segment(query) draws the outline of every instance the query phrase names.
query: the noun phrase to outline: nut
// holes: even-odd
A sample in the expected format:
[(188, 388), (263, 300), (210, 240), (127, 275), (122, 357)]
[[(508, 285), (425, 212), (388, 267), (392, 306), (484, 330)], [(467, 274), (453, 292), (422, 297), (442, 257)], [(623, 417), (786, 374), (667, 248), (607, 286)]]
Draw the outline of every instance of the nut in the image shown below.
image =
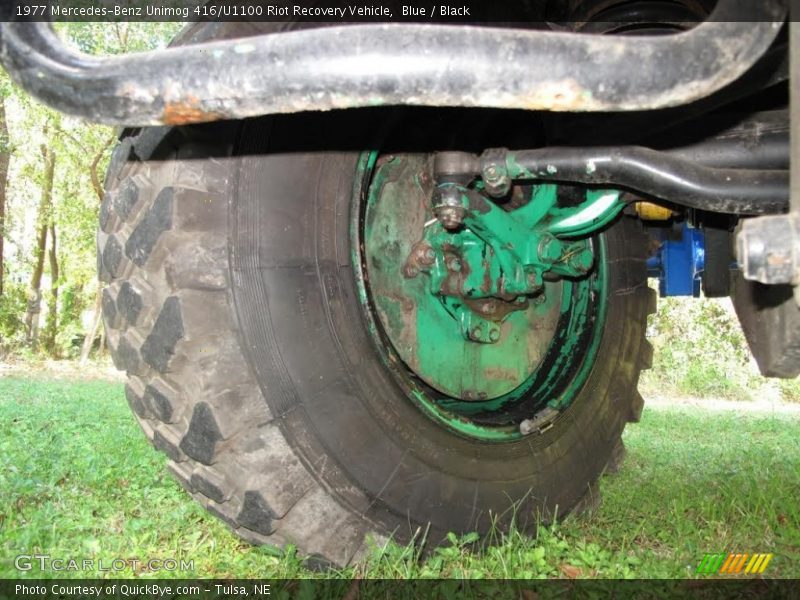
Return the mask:
[(436, 216), (444, 228), (448, 230), (454, 230), (459, 228), (463, 224), (464, 209), (460, 207), (446, 206), (441, 206), (436, 212)]

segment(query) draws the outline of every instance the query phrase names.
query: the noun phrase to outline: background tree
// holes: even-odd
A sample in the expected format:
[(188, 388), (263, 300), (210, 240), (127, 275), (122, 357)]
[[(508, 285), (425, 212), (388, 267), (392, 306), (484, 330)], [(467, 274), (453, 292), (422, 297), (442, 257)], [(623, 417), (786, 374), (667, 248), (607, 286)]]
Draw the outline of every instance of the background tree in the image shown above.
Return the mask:
[[(40, 320), (45, 322), (38, 348), (53, 356), (77, 356), (83, 346), (82, 356), (88, 356), (100, 330), (100, 289), (96, 275), (95, 236), (105, 170), (117, 135), (111, 128), (87, 123), (59, 114), (40, 104), (11, 84), (6, 74), (0, 70), (0, 148), (0, 233), (4, 243), (0, 243), (0, 355), (20, 344), (36, 339)], [(81, 51), (96, 54), (115, 54), (164, 46), (183, 26), (179, 23), (55, 23), (55, 30)]]
[(7, 93), (3, 85), (0, 84), (0, 298), (3, 294), (4, 282), (4, 237), (5, 219), (6, 193), (10, 156), (10, 143), (6, 121), (6, 117), (5, 100)]
[(28, 308), (25, 321), (27, 326), (27, 340), (33, 346), (38, 342), (39, 319), (41, 311), (41, 284), (44, 271), (44, 263), (47, 238), (50, 223), (52, 219), (52, 202), (55, 167), (55, 154), (49, 146), (42, 145), (41, 150), (44, 166), (44, 175), (41, 187), (41, 195), (37, 213), (37, 230), (36, 245), (34, 249), (34, 264), (32, 273), (28, 299)]

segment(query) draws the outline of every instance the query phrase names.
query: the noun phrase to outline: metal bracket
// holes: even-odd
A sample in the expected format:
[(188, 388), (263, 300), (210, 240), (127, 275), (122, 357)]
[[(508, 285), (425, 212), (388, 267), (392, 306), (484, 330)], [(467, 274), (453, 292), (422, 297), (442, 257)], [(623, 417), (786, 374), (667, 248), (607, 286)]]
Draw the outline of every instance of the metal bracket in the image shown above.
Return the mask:
[[(617, 214), (623, 205), (617, 191), (588, 191), (584, 202), (572, 207), (557, 207), (557, 187), (549, 183), (531, 187), (531, 197), (519, 207), (507, 210), (480, 193), (480, 184), (473, 188), (469, 178), (459, 177), (456, 184), (440, 173), (432, 203), (438, 222), (429, 223), (425, 228), (423, 238), (413, 246), (403, 268), (404, 277), (413, 278), (424, 272), (429, 278), (428, 291), (440, 299), (448, 312), (459, 324), (466, 340), (483, 343), (496, 343), (501, 335), (500, 324), (510, 313), (527, 307), (529, 296), (536, 300), (543, 292), (545, 279), (580, 278), (592, 269), (594, 258), (592, 242), (585, 237), (604, 225)], [(448, 169), (460, 161), (458, 156), (450, 157), (444, 153), (438, 167)]]
[(659, 292), (662, 297), (673, 296), (700, 296), (702, 275), (705, 267), (705, 256), (704, 235), (702, 231), (684, 222), (679, 227), (671, 228), (652, 227), (647, 229), (650, 236), (661, 242), (658, 252), (647, 260), (648, 276), (659, 278)]
[(790, 144), (789, 214), (760, 217), (743, 221), (736, 237), (737, 258), (745, 279), (771, 285), (788, 284), (794, 286), (795, 301), (800, 305), (800, 137), (797, 133), (797, 128), (800, 123), (800, 74), (800, 23), (793, 21), (790, 25), (790, 71), (794, 76), (790, 78), (790, 125), (792, 129)]

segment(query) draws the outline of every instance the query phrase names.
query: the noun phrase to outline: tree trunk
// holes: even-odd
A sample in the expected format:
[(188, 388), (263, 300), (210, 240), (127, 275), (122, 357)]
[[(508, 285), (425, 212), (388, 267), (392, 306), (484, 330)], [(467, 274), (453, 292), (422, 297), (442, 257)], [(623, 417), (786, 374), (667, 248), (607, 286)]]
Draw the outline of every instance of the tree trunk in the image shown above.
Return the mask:
[(52, 215), (49, 227), (49, 262), (51, 281), (51, 288), (48, 306), (48, 320), (44, 338), (47, 351), (54, 357), (58, 359), (56, 345), (56, 337), (58, 329), (58, 307), (59, 281), (60, 275), (57, 254), (57, 241), (55, 225)]
[(89, 167), (91, 183), (98, 199), (101, 203), (105, 192), (101, 179), (99, 171), (99, 164), (103, 157), (106, 151), (117, 139), (117, 135), (111, 135), (95, 155)]
[(55, 163), (55, 156), (50, 148), (43, 146), (42, 151), (45, 163), (44, 179), (42, 185), (42, 191), (37, 216), (39, 226), (34, 257), (34, 269), (32, 274), (25, 322), (26, 322), (28, 342), (34, 346), (38, 339), (39, 317), (41, 310), (41, 283), (44, 267), (44, 262), (49, 221), (52, 204), (52, 197)]
[[(102, 284), (98, 281), (97, 290), (95, 300), (94, 314), (92, 320), (92, 324), (87, 336), (84, 339), (79, 360), (80, 364), (86, 364), (102, 321)], [(98, 201), (102, 202), (104, 194), (104, 190), (98, 169), (103, 156), (105, 152), (117, 139), (116, 135), (112, 135), (95, 155), (90, 165), (90, 176), (94, 190), (98, 198)], [(101, 334), (101, 343), (98, 355), (102, 353), (103, 347)]]
[(0, 296), (2, 296), (4, 288), (4, 247), (6, 196), (8, 173), (10, 158), (10, 143), (6, 121), (5, 108), (5, 98), (0, 97)]
[(95, 301), (94, 313), (91, 326), (87, 336), (84, 339), (79, 361), (82, 365), (86, 363), (92, 348), (95, 339), (97, 335), (101, 320), (102, 306), (102, 287), (98, 284)]

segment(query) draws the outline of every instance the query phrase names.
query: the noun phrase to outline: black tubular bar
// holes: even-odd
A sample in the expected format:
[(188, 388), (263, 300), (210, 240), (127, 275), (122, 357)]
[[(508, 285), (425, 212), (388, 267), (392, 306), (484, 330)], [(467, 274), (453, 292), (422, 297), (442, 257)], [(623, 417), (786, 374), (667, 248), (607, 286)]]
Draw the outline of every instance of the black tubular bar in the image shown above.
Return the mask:
[(560, 147), (515, 151), (512, 159), (515, 164), (536, 175), (537, 179), (573, 182), (595, 185), (612, 185), (624, 187), (644, 194), (686, 206), (714, 212), (741, 214), (772, 214), (785, 212), (788, 208), (789, 170), (755, 170), (710, 168), (676, 156), (648, 148), (635, 146), (583, 148)]
[(551, 181), (626, 188), (636, 193), (680, 205), (712, 212), (747, 215), (786, 213), (789, 202), (789, 170), (769, 170), (713, 168), (654, 149), (636, 146), (614, 146), (610, 147), (550, 147), (528, 150), (489, 149), (479, 156), (458, 152), (440, 152), (434, 163), (436, 181), (467, 181), (483, 174), (500, 172), (517, 181)]
[(660, 150), (671, 156), (700, 164), (707, 167), (730, 169), (747, 169), (786, 170), (790, 168), (790, 136), (789, 115), (788, 111), (776, 111), (772, 113), (757, 113), (740, 124), (721, 133), (690, 144), (681, 144), (663, 148), (658, 146), (654, 149)]
[(703, 98), (736, 80), (754, 64), (774, 40), (786, 15), (786, 0), (720, 0), (709, 20), (686, 32), (662, 36), (608, 36), (501, 28), (408, 24), (338, 26), (172, 48), (160, 51), (106, 58), (91, 57), (67, 49), (47, 24), (7, 23), (0, 26), (0, 60), (16, 82), (39, 99), (64, 112), (109, 124), (132, 125), (182, 124), (269, 114), (383, 105), (464, 106), (563, 111), (635, 111), (677, 106)]

